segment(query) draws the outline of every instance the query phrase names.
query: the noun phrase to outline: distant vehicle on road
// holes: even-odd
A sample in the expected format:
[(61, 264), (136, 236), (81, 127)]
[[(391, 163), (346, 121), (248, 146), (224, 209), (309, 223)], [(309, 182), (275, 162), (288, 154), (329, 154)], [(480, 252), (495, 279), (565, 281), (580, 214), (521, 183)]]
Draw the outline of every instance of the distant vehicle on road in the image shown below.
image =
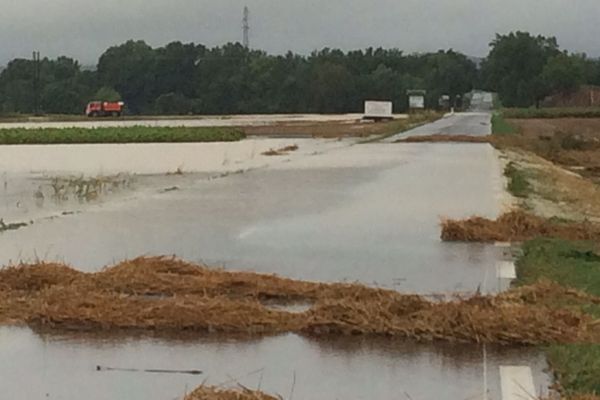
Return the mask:
[(115, 117), (120, 117), (122, 114), (125, 106), (124, 102), (119, 101), (119, 102), (93, 101), (87, 104), (85, 114), (89, 117), (106, 117), (110, 116)]

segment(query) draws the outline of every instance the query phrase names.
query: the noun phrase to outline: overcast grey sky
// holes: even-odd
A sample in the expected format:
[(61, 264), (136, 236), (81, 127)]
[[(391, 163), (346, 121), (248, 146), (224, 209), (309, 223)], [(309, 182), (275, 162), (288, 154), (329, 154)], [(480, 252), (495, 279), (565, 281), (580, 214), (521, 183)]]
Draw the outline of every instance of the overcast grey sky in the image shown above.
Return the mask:
[(241, 41), (241, 20), (243, 6), (247, 4), (251, 11), (251, 46), (279, 54), (288, 50), (303, 53), (326, 46), (346, 49), (371, 47), (396, 47), (411, 52), (451, 48), (475, 56), (487, 55), (488, 44), (496, 32), (504, 33), (518, 29), (546, 35), (556, 35), (563, 48), (600, 57), (600, 0), (244, 0), (13, 0), (4, 0), (0, 17), (0, 65), (15, 57), (29, 57), (32, 50), (37, 49), (45, 56), (65, 55), (77, 58), (84, 64), (95, 64), (103, 49), (131, 38), (143, 39), (155, 47), (176, 40), (201, 43), (211, 46), (231, 41)]

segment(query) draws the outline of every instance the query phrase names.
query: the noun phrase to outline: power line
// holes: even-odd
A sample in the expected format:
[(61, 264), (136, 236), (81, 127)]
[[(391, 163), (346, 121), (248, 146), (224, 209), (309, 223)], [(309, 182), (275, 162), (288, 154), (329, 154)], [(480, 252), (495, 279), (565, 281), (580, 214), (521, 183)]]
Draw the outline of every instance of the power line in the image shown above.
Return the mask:
[(250, 31), (249, 18), (249, 10), (247, 6), (244, 7), (243, 24), (243, 45), (246, 49), (250, 47), (250, 39), (249, 35)]

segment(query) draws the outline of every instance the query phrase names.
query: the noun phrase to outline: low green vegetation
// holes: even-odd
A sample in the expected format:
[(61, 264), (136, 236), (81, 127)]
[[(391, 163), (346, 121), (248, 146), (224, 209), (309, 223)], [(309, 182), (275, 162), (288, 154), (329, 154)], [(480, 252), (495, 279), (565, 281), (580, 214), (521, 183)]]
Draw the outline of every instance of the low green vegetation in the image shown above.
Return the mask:
[(600, 118), (600, 108), (596, 107), (583, 107), (581, 108), (511, 108), (503, 109), (502, 113), (505, 118), (520, 119), (529, 119), (536, 118), (540, 119), (563, 118)]
[[(517, 265), (518, 279), (517, 284), (522, 285), (531, 284), (544, 278), (585, 292), (592, 295), (600, 296), (600, 250), (596, 244), (588, 242), (575, 242), (556, 239), (537, 239), (523, 244), (523, 254)], [(593, 393), (600, 393), (600, 345), (588, 344), (579, 344), (575, 345), (555, 345), (547, 348), (548, 361), (565, 396), (582, 395)], [(600, 319), (600, 304), (573, 304), (571, 305)], [(564, 307), (566, 299), (556, 299)]]
[(517, 168), (513, 162), (510, 162), (506, 167), (504, 172), (506, 177), (508, 178), (508, 189), (510, 193), (516, 197), (522, 198), (526, 198), (531, 191), (531, 186), (529, 183), (525, 172)]
[(565, 286), (575, 288), (596, 296), (600, 296), (600, 248), (593, 243), (568, 241), (557, 239), (537, 239), (523, 244), (523, 254), (518, 263), (518, 284), (533, 284), (541, 279), (548, 279), (559, 283)]
[(513, 134), (517, 133), (517, 128), (511, 124), (506, 120), (504, 115), (499, 113), (494, 113), (492, 117), (492, 133), (496, 135), (500, 135)]
[(548, 360), (554, 372), (555, 376), (566, 396), (569, 397), (577, 395), (594, 394), (600, 393), (600, 345), (563, 345), (561, 346), (553, 346), (547, 350)]
[(0, 144), (75, 144), (98, 143), (138, 143), (171, 142), (224, 142), (239, 141), (245, 137), (244, 133), (238, 129), (228, 128), (218, 128), (158, 127), (137, 127), (85, 128), (54, 128), (32, 129), (17, 128), (13, 129), (0, 129)]

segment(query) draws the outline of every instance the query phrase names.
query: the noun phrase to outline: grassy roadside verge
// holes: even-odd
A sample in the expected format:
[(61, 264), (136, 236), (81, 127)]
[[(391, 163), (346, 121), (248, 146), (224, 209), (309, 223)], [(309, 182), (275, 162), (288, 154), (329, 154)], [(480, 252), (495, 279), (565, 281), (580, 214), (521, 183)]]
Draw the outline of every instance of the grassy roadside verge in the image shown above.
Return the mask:
[(517, 168), (515, 162), (509, 162), (505, 169), (504, 173), (508, 180), (508, 189), (511, 194), (516, 197), (521, 198), (526, 198), (531, 191), (531, 187), (526, 176), (525, 172)]
[(241, 130), (230, 128), (205, 128), (169, 127), (138, 127), (114, 128), (54, 128), (32, 129), (17, 128), (11, 129), (0, 129), (0, 144), (8, 145), (21, 144), (88, 144), (111, 143), (141, 143), (188, 142), (225, 142), (238, 141), (246, 137)]
[(532, 119), (530, 118), (538, 119), (561, 118), (600, 118), (600, 108), (596, 107), (589, 107), (585, 108), (506, 108), (501, 111), (505, 118), (516, 119)]
[(500, 135), (515, 134), (519, 132), (516, 127), (507, 122), (504, 115), (500, 113), (494, 113), (492, 117), (492, 134), (496, 135)]
[[(527, 285), (540, 280), (547, 279), (557, 282), (565, 286), (574, 288), (595, 296), (600, 295), (600, 254), (598, 245), (590, 242), (582, 242), (553, 239), (537, 239), (523, 244), (523, 255), (520, 259), (517, 266), (518, 278), (517, 285)], [(585, 344), (575, 345), (554, 345), (546, 348), (548, 360), (563, 396), (570, 398), (582, 396), (596, 395), (600, 393), (600, 345)], [(600, 319), (600, 304), (585, 303), (572, 306), (595, 317)]]

